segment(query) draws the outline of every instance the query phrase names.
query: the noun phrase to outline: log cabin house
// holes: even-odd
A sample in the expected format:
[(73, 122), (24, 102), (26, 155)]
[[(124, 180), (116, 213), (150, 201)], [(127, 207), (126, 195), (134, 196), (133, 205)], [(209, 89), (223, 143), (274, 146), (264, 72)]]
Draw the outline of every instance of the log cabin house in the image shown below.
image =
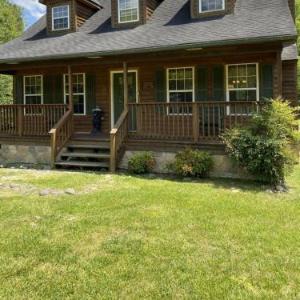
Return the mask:
[[(18, 38), (0, 47), (0, 73), (14, 76), (14, 104), (0, 106), (0, 157), (8, 160), (51, 163), (52, 166), (71, 166), (109, 168), (115, 172), (125, 151), (143, 150), (174, 151), (187, 146), (214, 151), (224, 151), (219, 136), (227, 128), (247, 122), (251, 114), (258, 109), (266, 98), (281, 97), (297, 104), (296, 79), (297, 56), (294, 0), (39, 0), (46, 8), (46, 14)], [(100, 132), (93, 132), (93, 111), (98, 107), (102, 111)], [(29, 152), (32, 157), (24, 158)]]

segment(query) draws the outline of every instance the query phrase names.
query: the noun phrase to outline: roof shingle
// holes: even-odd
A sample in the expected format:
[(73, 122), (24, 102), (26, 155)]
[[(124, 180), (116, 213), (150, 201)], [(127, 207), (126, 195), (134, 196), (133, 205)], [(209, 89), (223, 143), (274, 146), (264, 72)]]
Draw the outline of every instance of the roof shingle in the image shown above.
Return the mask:
[(111, 11), (110, 0), (100, 0), (104, 8), (91, 17), (77, 32), (67, 34), (62, 36), (52, 37), (47, 36), (45, 16), (43, 17), (20, 37), (0, 47), (0, 62), (34, 60), (89, 56), (94, 55), (109, 55), (123, 53), (131, 53), (190, 47), (200, 47), (238, 43), (273, 40), (293, 40), (296, 36), (296, 29), (286, 0), (237, 0), (234, 14), (206, 19), (191, 20), (190, 15), (189, 0), (164, 0), (156, 10), (148, 23), (132, 29), (121, 30), (111, 28)]

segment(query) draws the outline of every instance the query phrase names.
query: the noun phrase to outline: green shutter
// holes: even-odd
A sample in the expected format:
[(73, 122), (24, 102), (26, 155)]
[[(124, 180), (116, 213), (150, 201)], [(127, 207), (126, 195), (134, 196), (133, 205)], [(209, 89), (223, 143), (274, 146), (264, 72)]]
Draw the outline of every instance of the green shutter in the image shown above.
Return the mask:
[(23, 104), (24, 102), (24, 96), (23, 87), (24, 89), (23, 80), (23, 76), (19, 75), (16, 75), (15, 78), (15, 98), (14, 100), (15, 104)]
[(216, 101), (224, 101), (226, 100), (225, 95), (225, 80), (224, 67), (223, 65), (213, 66), (213, 75), (212, 73), (213, 81), (213, 100)]
[(54, 80), (54, 84), (55, 88), (53, 92), (53, 103), (58, 104), (63, 104), (64, 102), (64, 97), (63, 80), (63, 76), (62, 74), (60, 75), (55, 75), (53, 79)]
[(64, 103), (63, 94), (63, 76), (61, 75), (45, 75), (43, 78), (43, 85), (44, 103), (47, 104), (60, 104)]
[(50, 104), (54, 103), (53, 94), (53, 90), (54, 92), (55, 87), (53, 83), (53, 75), (44, 75), (43, 78), (43, 94), (44, 104)]
[(205, 66), (201, 66), (197, 68), (196, 67), (195, 80), (195, 101), (208, 101), (208, 68)]
[(272, 98), (273, 96), (273, 65), (269, 64), (262, 64), (264, 65), (260, 65), (260, 98), (263, 99), (268, 98)]
[(86, 74), (86, 114), (88, 115), (92, 115), (92, 111), (96, 108), (96, 75), (94, 74)]
[(166, 73), (165, 69), (160, 69), (156, 71), (155, 76), (155, 97), (154, 101), (162, 102), (166, 102), (167, 97), (166, 82)]

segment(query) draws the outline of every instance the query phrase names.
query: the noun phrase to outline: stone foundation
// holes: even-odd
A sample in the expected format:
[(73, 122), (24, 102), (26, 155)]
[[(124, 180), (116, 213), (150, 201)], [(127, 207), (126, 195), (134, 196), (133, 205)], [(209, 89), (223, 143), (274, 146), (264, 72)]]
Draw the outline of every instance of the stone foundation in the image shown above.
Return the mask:
[(2, 144), (0, 150), (0, 164), (5, 166), (6, 165), (22, 164), (35, 165), (45, 165), (50, 166), (51, 150), (50, 146), (18, 145), (12, 145)]
[[(252, 178), (248, 175), (231, 161), (229, 157), (225, 154), (212, 154), (214, 161), (214, 168), (210, 175), (211, 177), (220, 178), (235, 178), (250, 179)], [(154, 152), (152, 151), (155, 157), (157, 163), (153, 173), (164, 174), (170, 173), (167, 169), (167, 165), (174, 160), (176, 153), (174, 152), (157, 152), (159, 151)], [(122, 160), (119, 165), (119, 168), (124, 170), (128, 169), (128, 160), (134, 155), (141, 151), (126, 151), (124, 155)]]

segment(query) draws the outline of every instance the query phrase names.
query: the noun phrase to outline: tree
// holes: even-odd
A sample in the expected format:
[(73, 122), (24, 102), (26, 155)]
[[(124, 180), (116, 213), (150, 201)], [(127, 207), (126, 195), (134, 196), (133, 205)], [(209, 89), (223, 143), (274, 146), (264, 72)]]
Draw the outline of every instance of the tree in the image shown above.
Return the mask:
[[(22, 13), (21, 8), (16, 5), (12, 4), (6, 0), (0, 0), (0, 44), (5, 43), (17, 37), (22, 33), (24, 28), (24, 24), (22, 18)], [(0, 103), (8, 103), (12, 102), (12, 93), (13, 81), (11, 76), (5, 75), (0, 75)]]

